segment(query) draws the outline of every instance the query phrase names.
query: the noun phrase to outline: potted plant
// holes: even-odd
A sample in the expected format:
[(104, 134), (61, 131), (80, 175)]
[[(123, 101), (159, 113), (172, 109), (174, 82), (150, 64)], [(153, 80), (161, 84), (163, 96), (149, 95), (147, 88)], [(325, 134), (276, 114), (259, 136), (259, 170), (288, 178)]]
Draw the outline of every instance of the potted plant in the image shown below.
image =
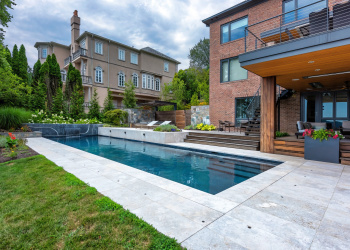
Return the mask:
[(340, 133), (333, 130), (321, 129), (320, 130), (306, 129), (303, 134), (305, 138), (304, 151), (304, 158), (308, 160), (322, 161), (324, 162), (339, 163), (339, 140), (344, 138)]

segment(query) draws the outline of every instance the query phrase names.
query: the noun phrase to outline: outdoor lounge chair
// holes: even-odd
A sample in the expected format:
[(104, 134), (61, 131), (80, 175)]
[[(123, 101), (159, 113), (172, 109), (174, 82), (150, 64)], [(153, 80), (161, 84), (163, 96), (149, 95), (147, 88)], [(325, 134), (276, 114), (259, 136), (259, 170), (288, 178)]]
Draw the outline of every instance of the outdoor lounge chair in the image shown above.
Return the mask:
[(307, 122), (297, 121), (296, 127), (298, 132), (295, 133), (296, 138), (298, 139), (299, 136), (302, 136), (305, 129), (312, 129), (317, 130), (324, 129), (328, 129), (328, 127), (327, 123), (323, 122)]
[(339, 28), (345, 26), (350, 25), (350, 15), (349, 17), (350, 9), (350, 1), (347, 2), (342, 4), (337, 4), (333, 6), (333, 29)]
[(311, 35), (323, 32), (328, 30), (327, 23), (328, 25), (328, 21), (327, 18), (329, 18), (329, 15), (326, 13), (328, 12), (327, 8), (325, 8), (321, 10), (316, 12), (311, 12), (309, 15), (310, 28), (309, 26), (310, 35)]
[(145, 126), (153, 126), (159, 121), (153, 121), (149, 123)]
[(160, 124), (161, 125), (167, 125), (171, 123), (171, 121), (165, 121)]
[(349, 137), (350, 135), (350, 121), (343, 121), (342, 123), (342, 127), (341, 125), (340, 130), (341, 134), (345, 136), (345, 137)]

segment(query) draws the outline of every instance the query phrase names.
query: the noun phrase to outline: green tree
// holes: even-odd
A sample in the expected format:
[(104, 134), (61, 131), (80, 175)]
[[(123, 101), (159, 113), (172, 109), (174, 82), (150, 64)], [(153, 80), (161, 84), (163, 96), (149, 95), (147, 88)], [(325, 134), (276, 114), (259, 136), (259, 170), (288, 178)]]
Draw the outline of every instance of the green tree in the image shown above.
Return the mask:
[(60, 112), (64, 110), (64, 106), (63, 93), (61, 88), (58, 88), (55, 95), (53, 98), (53, 102), (51, 112), (52, 114), (56, 114), (58, 115), (62, 113)]
[[(46, 85), (46, 105), (47, 111), (51, 111), (54, 94), (53, 95), (52, 90), (50, 85), (50, 81), (49, 64), (47, 60), (42, 64), (42, 65), (40, 69), (40, 82)], [(49, 59), (49, 56), (48, 57)]]
[(40, 82), (36, 83), (36, 86), (33, 86), (33, 89), (32, 94), (30, 97), (30, 109), (33, 110), (46, 110), (46, 104), (47, 96), (46, 98), (47, 89), (46, 84), (42, 82), (38, 81)]
[(13, 5), (16, 5), (14, 1), (8, 0), (1, 0), (0, 3), (0, 23), (2, 27), (0, 29), (0, 40), (1, 44), (4, 37), (4, 35), (3, 35), (5, 32), (3, 28), (6, 27), (8, 27), (8, 23), (11, 21), (12, 17), (8, 11), (9, 9), (13, 9)]
[(191, 106), (198, 106), (199, 104), (198, 94), (196, 93), (194, 93), (191, 99), (191, 103), (190, 101)]
[[(73, 92), (70, 99), (69, 113), (70, 117), (74, 119), (78, 119), (83, 118), (85, 114), (84, 111), (84, 99), (82, 83), (81, 76), (79, 81), (79, 78), (78, 81), (74, 86)], [(77, 71), (80, 73), (78, 70)], [(80, 80), (80, 84), (79, 82)]]
[(109, 111), (114, 109), (113, 100), (111, 95), (112, 93), (108, 87), (107, 91), (107, 95), (104, 101), (104, 103), (103, 114), (104, 114)]
[(98, 101), (98, 94), (96, 88), (94, 88), (94, 90), (92, 98), (90, 102), (88, 115), (90, 119), (97, 118), (95, 119), (100, 119), (101, 117), (101, 108)]
[(38, 59), (36, 63), (34, 64), (33, 71), (33, 85), (37, 85), (39, 83), (40, 79), (40, 75), (41, 63), (39, 59)]
[(6, 48), (5, 57), (7, 61), (11, 67), (12, 69), (12, 59), (11, 52), (7, 46)]
[(161, 93), (161, 97), (163, 101), (171, 101), (177, 104), (177, 109), (182, 110), (180, 109), (184, 109), (185, 104), (185, 97), (186, 87), (184, 81), (178, 78), (179, 77), (174, 77), (172, 82), (168, 83), (165, 83), (162, 89)]
[(74, 66), (70, 63), (68, 68), (66, 81), (65, 92), (65, 97), (68, 101), (70, 98), (74, 88), (75, 80), (72, 78), (76, 76), (75, 75), (71, 75), (71, 71), (72, 72), (75, 70)]
[(57, 61), (55, 54), (52, 54), (50, 65), (50, 79), (52, 88), (56, 90), (60, 88), (62, 88), (62, 84), (61, 77), (60, 67)]
[(137, 100), (135, 96), (135, 87), (132, 81), (130, 79), (129, 81), (125, 83), (124, 97), (123, 98), (122, 102), (126, 108), (135, 108)]
[(12, 55), (12, 70), (14, 74), (19, 75), (19, 54), (17, 45), (15, 44), (13, 48)]
[(20, 49), (18, 55), (18, 71), (17, 75), (22, 78), (25, 83), (28, 83), (28, 65), (25, 48), (23, 44), (20, 47)]
[(190, 60), (190, 67), (192, 67), (202, 69), (207, 69), (209, 68), (209, 64), (210, 46), (209, 39), (203, 38), (203, 41), (202, 39), (192, 48), (190, 50), (188, 57)]

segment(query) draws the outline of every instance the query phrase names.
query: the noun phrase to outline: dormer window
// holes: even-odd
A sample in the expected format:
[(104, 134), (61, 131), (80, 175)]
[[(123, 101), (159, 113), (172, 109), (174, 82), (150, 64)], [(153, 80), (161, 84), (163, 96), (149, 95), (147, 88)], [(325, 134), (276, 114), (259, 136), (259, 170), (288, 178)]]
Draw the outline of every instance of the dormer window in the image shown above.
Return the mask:
[(42, 58), (47, 58), (47, 48), (43, 48), (42, 51)]

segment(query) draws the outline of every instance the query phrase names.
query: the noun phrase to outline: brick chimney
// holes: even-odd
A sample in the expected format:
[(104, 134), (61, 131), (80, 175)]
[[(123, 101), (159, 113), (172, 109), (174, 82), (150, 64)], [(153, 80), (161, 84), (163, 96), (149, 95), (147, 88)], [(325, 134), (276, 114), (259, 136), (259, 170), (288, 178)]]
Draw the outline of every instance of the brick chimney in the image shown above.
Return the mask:
[(73, 13), (73, 15), (71, 18), (71, 53), (73, 53), (79, 48), (79, 44), (76, 41), (76, 40), (80, 35), (80, 17), (78, 17), (78, 12), (76, 9)]

